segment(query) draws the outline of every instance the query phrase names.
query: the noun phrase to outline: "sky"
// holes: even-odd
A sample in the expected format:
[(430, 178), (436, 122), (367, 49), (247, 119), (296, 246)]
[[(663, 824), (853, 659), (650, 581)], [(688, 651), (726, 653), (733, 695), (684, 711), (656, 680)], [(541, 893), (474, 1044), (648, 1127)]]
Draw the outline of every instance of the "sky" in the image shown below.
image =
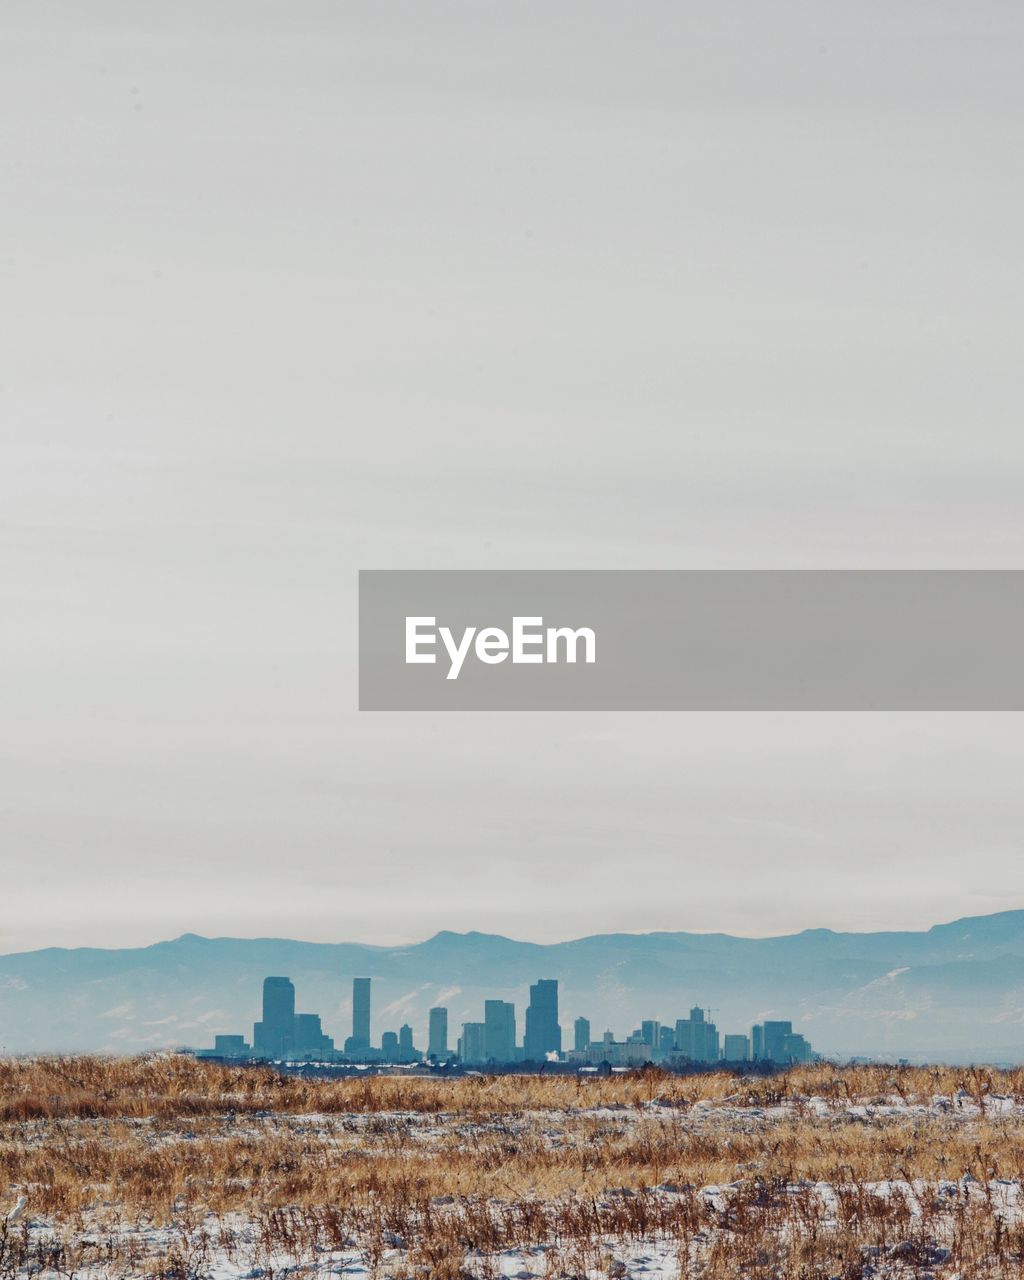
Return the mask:
[(579, 3), (137, 3), (8, 0), (0, 57), (0, 952), (52, 945), (141, 945), (184, 932), (397, 943), (450, 927), (548, 941), (610, 930), (693, 929), (767, 935), (810, 927), (903, 929), (1024, 904), (1020, 715), (359, 714), (356, 709), (356, 575), (359, 568), (1024, 568), (1022, 393), (1024, 10), (1010, 2)]

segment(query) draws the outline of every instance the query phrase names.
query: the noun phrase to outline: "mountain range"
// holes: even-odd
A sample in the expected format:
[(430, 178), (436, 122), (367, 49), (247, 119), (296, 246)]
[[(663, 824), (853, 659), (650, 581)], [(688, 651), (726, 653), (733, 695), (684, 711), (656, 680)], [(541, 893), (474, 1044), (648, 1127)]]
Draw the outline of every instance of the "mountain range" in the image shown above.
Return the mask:
[(711, 933), (603, 934), (545, 946), (489, 934), (441, 932), (419, 944), (394, 947), (272, 939), (208, 938), (190, 934), (139, 949), (52, 948), (0, 956), (0, 1051), (15, 1053), (58, 1051), (129, 1052), (171, 1046), (209, 1047), (217, 1032), (243, 1032), (250, 1040), (265, 975), (285, 974), (296, 983), (297, 1010), (321, 1013), (325, 1030), (341, 1044), (351, 1028), (351, 978), (368, 975), (373, 981), (373, 1036), (411, 1022), (418, 1047), (425, 1045), (428, 1008), (446, 1005), (452, 1044), (462, 1021), (480, 1020), (485, 997), (514, 1001), (521, 1038), (529, 984), (541, 977), (559, 978), (564, 1044), (572, 1044), (572, 1019), (588, 1016), (595, 1040), (609, 1026), (621, 1040), (646, 1017), (672, 1023), (696, 1005), (707, 1008), (722, 1033), (745, 1030), (766, 1018), (790, 1019), (824, 1055), (903, 1057), (916, 1060), (1024, 1062), (1024, 910), (959, 919), (921, 932), (839, 933), (820, 928), (786, 936), (750, 938)]

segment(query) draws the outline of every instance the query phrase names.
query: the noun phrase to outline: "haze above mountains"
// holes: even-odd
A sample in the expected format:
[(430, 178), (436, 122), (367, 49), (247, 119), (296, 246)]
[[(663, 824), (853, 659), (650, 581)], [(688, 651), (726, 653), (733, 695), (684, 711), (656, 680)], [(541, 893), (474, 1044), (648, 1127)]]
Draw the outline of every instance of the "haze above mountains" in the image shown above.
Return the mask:
[(696, 1004), (710, 1009), (721, 1032), (743, 1031), (764, 1018), (789, 1018), (821, 1053), (967, 1061), (1024, 1061), (1024, 910), (957, 920), (922, 932), (838, 933), (823, 929), (764, 939), (689, 933), (606, 934), (546, 946), (480, 933), (441, 932), (419, 944), (399, 947), (314, 943), (282, 939), (205, 938), (192, 934), (139, 949), (46, 949), (0, 956), (0, 1047), (8, 1053), (75, 1050), (126, 1052), (180, 1045), (207, 1047), (217, 1032), (252, 1032), (265, 975), (286, 974), (296, 983), (298, 1009), (322, 1014), (325, 1031), (341, 1043), (351, 1028), (351, 978), (369, 975), (373, 982), (373, 1037), (410, 1021), (419, 1047), (425, 1046), (427, 1011), (434, 1004), (447, 1005), (452, 1044), (462, 1022), (481, 1018), (484, 998), (498, 997), (515, 1002), (520, 1037), (529, 984), (540, 977), (558, 977), (564, 1041), (571, 1044), (571, 1022), (580, 1013), (590, 1018), (595, 1039), (609, 1026), (622, 1038), (647, 1017), (673, 1022)]

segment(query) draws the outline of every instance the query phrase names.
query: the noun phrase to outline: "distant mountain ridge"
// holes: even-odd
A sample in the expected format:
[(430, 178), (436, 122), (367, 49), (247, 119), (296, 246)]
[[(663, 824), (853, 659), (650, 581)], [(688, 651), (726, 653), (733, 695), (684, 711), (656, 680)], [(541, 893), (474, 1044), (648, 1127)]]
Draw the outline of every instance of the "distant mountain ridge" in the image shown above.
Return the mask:
[(529, 984), (541, 976), (560, 979), (560, 1017), (569, 1044), (572, 1019), (581, 1014), (590, 1018), (595, 1038), (608, 1025), (621, 1038), (648, 1016), (672, 1023), (693, 1005), (710, 1007), (721, 1032), (744, 1031), (765, 1017), (790, 1018), (821, 1052), (964, 1061), (1024, 1062), (1024, 909), (942, 923), (922, 932), (839, 933), (820, 928), (767, 939), (691, 933), (605, 934), (552, 944), (522, 942), (496, 935), (442, 931), (421, 943), (396, 947), (265, 938), (207, 938), (192, 934), (134, 949), (52, 948), (0, 956), (0, 1048), (9, 1053), (49, 1051), (134, 1051), (172, 1045), (208, 1046), (217, 1032), (253, 1032), (264, 975), (285, 973), (295, 981), (299, 1009), (322, 1014), (325, 1030), (341, 1043), (350, 1030), (352, 977), (373, 977), (373, 1037), (408, 1020), (423, 1046), (429, 1007), (446, 1004), (453, 1043), (461, 1022), (480, 1019), (485, 997), (513, 1000), (521, 1037)]

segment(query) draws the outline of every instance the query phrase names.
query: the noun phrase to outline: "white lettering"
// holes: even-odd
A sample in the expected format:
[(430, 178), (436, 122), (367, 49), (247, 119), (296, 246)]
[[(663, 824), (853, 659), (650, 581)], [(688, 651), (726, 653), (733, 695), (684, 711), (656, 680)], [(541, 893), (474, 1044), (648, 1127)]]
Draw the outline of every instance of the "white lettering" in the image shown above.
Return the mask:
[(435, 625), (436, 617), (416, 616), (406, 616), (406, 659), (406, 664), (423, 663), (436, 663), (436, 655), (432, 653), (419, 653), (418, 649), (421, 644), (427, 644), (432, 645), (436, 643), (436, 634), (419, 635), (419, 624)]
[(481, 629), (476, 637), (475, 650), (478, 660), (488, 664), (496, 664), (502, 662), (508, 656), (509, 640), (507, 633), (496, 627), (489, 627)]
[(560, 663), (574, 664), (579, 661), (579, 649), (583, 646), (583, 661), (588, 664), (596, 663), (596, 633), (592, 628), (543, 627), (543, 618), (538, 616), (513, 616), (511, 641), (507, 630), (494, 626), (465, 628), (457, 641), (450, 627), (436, 628), (436, 617), (407, 616), (405, 620), (405, 659), (407, 664), (437, 662), (436, 653), (423, 651), (433, 649), (439, 636), (449, 657), (448, 680), (457, 680), (472, 648), (478, 661), (488, 665), (503, 663), (510, 655), (514, 664)]
[(521, 617), (515, 616), (513, 620), (513, 644), (512, 659), (513, 663), (524, 663), (528, 664), (541, 663), (545, 660), (542, 652), (530, 653), (525, 652), (525, 645), (543, 646), (544, 638), (542, 633), (531, 634), (526, 631), (527, 626), (541, 627), (543, 621), (543, 617)]
[(568, 628), (548, 628), (546, 633), (547, 643), (547, 662), (558, 663), (558, 640), (564, 638), (566, 651), (565, 662), (572, 664), (577, 662), (577, 643), (582, 636), (585, 646), (585, 662), (592, 665), (596, 660), (596, 635), (592, 629), (583, 627), (575, 630)]
[(452, 680), (457, 679), (462, 666), (477, 628), (471, 627), (466, 629), (459, 644), (455, 646), (453, 634), (448, 627), (440, 627), (439, 633), (451, 660), (451, 666), (445, 679)]

